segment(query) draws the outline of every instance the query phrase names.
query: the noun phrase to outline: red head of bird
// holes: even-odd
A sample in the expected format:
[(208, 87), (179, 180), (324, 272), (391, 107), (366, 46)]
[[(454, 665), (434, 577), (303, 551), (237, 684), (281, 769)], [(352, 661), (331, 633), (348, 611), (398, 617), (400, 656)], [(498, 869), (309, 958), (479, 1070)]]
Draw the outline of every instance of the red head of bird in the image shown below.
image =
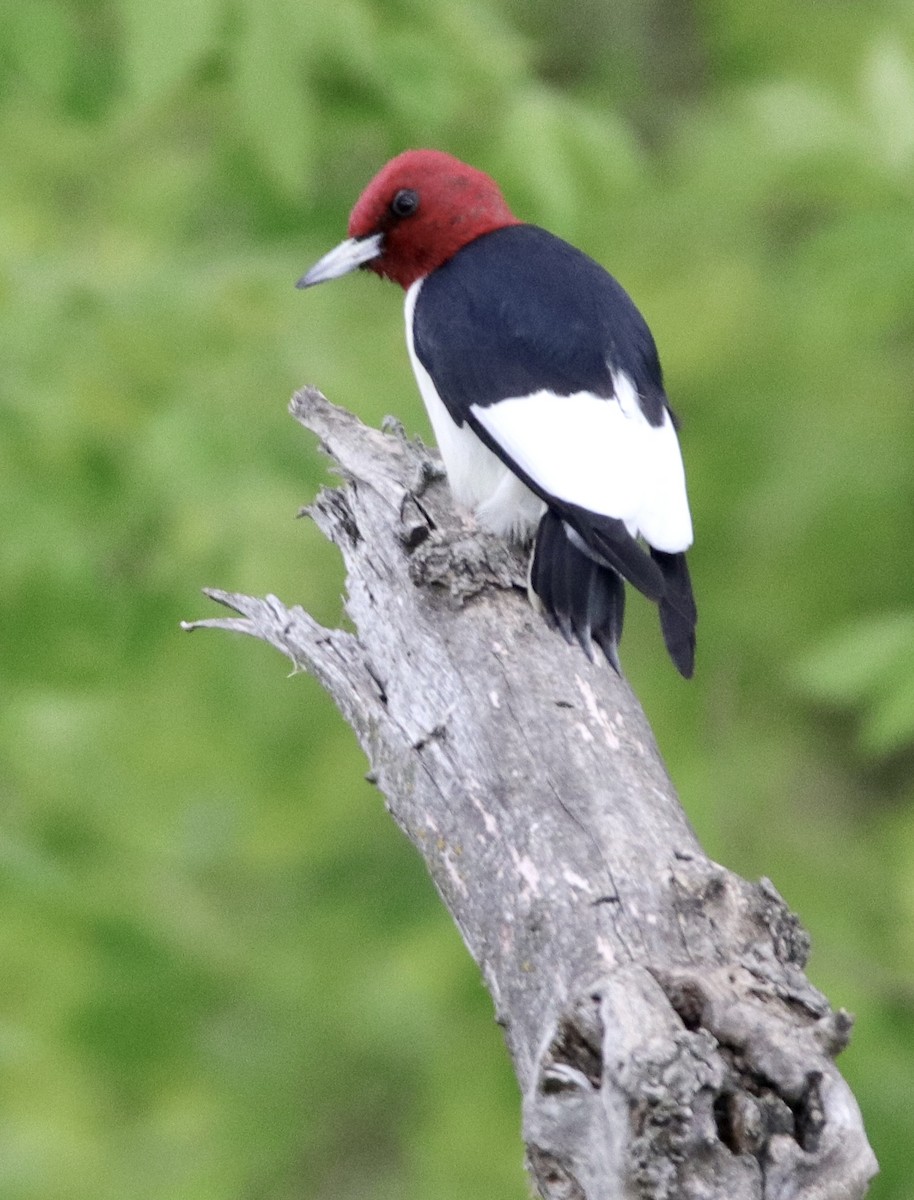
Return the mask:
[(465, 245), (488, 232), (522, 223), (512, 214), (497, 185), (488, 175), (443, 152), (432, 150), (408, 150), (389, 161), (365, 188), (349, 216), (349, 239), (320, 260), (299, 282), (300, 288), (334, 278), (360, 266), (398, 283), (405, 289), (446, 262)]

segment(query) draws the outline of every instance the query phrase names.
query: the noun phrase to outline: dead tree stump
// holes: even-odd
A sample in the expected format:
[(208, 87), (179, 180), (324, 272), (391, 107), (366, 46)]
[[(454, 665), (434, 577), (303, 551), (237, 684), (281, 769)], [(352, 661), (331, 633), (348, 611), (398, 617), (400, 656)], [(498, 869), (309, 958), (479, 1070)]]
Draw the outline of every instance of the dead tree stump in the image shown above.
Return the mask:
[(876, 1167), (856, 1102), (832, 1061), (848, 1041), (851, 1022), (805, 980), (808, 938), (770, 882), (748, 883), (706, 858), (679, 804), (640, 706), (625, 681), (548, 630), (523, 595), (525, 562), (503, 543), (470, 528), (453, 508), (436, 456), (401, 434), (371, 430), (309, 388), (292, 399), (293, 415), (319, 437), (345, 482), (322, 493), (308, 512), (343, 554), (348, 575), (347, 609), (357, 633), (323, 628), (301, 609), (267, 599), (208, 592), (241, 616), (188, 623), (243, 632), (268, 641), (324, 685), (354, 730), (393, 817), (418, 849), (486, 982), (520, 1082), (529, 1169), (544, 1200), (853, 1200), (864, 1195)]

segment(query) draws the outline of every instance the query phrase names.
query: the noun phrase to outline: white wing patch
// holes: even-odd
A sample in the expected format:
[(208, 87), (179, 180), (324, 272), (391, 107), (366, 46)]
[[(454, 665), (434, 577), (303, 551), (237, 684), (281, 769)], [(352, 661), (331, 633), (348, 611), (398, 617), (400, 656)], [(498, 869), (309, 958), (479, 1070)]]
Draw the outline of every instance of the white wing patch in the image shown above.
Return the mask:
[(682, 552), (692, 544), (692, 529), (679, 443), (668, 412), (659, 428), (650, 425), (642, 412), (633, 383), (626, 374), (614, 373), (615, 397), (608, 400), (586, 392), (560, 397), (547, 390), (485, 406), (472, 406), (473, 416), (516, 464), (544, 492), (597, 513), (623, 520), (633, 536), (641, 536), (653, 547), (668, 552)]
[[(586, 392), (561, 397), (546, 391), (471, 408), (472, 415), (518, 467), (546, 493), (594, 512), (624, 520), (632, 536), (642, 536), (652, 547), (671, 553), (685, 551), (692, 543), (692, 529), (679, 443), (668, 412), (659, 428), (651, 426), (643, 415), (633, 382), (624, 372), (614, 373), (615, 397), (607, 400)], [(406, 297), (406, 332), (410, 360), (445, 464), (452, 493), (458, 503), (475, 511), (485, 526), (502, 535), (524, 536), (536, 526), (545, 506), (466, 425), (460, 427), (452, 420), (431, 378), (415, 353), (412, 328), (415, 305), (422, 280), (409, 287)]]

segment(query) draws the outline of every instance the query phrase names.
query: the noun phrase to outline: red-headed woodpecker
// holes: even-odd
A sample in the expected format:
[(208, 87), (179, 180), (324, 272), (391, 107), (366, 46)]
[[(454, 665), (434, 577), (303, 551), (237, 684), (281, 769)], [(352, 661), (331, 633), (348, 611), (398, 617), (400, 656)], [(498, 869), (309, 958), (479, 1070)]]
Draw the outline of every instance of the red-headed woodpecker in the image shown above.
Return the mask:
[(617, 669), (624, 605), (623, 578), (658, 604), (663, 637), (674, 664), (685, 678), (693, 675), (696, 613), (684, 552), (692, 543), (692, 528), (675, 422), (667, 402), (657, 350), (648, 326), (621, 285), (591, 258), (550, 233), (515, 218), (491, 177), (442, 152), (418, 149), (394, 157), (369, 184), (351, 212), (347, 239), (326, 255), (297, 283), (305, 288), (363, 267), (398, 283), (406, 290), (406, 335), (410, 359), (433, 426), (454, 498), (495, 533), (521, 539), (535, 534), (529, 584), (549, 622), (571, 642), (575, 637), (591, 658), (595, 641)]

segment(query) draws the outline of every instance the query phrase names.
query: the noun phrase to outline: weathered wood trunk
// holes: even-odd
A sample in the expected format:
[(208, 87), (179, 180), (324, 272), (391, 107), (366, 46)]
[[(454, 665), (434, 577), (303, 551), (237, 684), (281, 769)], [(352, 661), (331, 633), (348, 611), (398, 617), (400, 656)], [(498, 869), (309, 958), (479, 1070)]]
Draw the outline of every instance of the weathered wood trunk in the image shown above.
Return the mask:
[(676, 798), (642, 711), (628, 686), (604, 662), (593, 664), (549, 630), (529, 606), (523, 589), (524, 562), (503, 544), (468, 527), (454, 511), (436, 459), (398, 433), (378, 433), (307, 388), (293, 398), (293, 415), (317, 434), (345, 478), (343, 487), (323, 492), (309, 512), (343, 553), (348, 574), (347, 610), (358, 632), (322, 629), (307, 613), (277, 601), (209, 592), (242, 616), (194, 623), (231, 629), (267, 640), (323, 683), (356, 733), (391, 813), (423, 857), (491, 992), (522, 1090), (524, 1134), (531, 1173), (544, 1200), (861, 1198), (876, 1167), (855, 1101), (832, 1061), (849, 1037), (850, 1019), (834, 1011), (803, 975), (808, 939), (771, 884), (749, 884), (706, 858)]

